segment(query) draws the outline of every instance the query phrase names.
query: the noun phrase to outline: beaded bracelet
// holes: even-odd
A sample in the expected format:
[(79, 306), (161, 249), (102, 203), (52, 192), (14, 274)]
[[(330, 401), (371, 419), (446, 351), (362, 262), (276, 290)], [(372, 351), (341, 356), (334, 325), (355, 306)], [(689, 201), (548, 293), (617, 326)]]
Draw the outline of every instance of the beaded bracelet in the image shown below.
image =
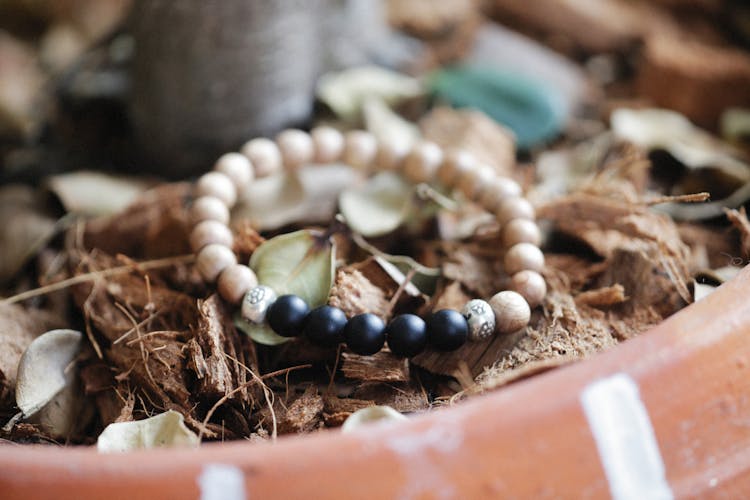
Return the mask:
[[(521, 187), (510, 179), (498, 176), (492, 168), (481, 164), (465, 151), (445, 151), (433, 142), (421, 142), (409, 149), (378, 140), (366, 131), (352, 131), (344, 134), (330, 127), (317, 127), (309, 134), (300, 130), (287, 130), (280, 133), (275, 142), (266, 138), (254, 138), (241, 147), (241, 153), (227, 153), (219, 158), (212, 172), (202, 175), (195, 187), (195, 200), (191, 208), (192, 230), (189, 243), (197, 255), (197, 269), (207, 283), (216, 282), (219, 295), (230, 304), (241, 305), (241, 314), (248, 321), (259, 324), (265, 321), (279, 335), (289, 337), (303, 335), (318, 345), (330, 346), (343, 342), (356, 354), (371, 355), (382, 349), (386, 342), (393, 353), (407, 358), (416, 355), (428, 346), (441, 351), (455, 350), (466, 342), (488, 339), (493, 333), (506, 334), (519, 330), (529, 323), (531, 308), (540, 304), (546, 294), (546, 284), (540, 273), (544, 265), (544, 257), (539, 247), (541, 236), (534, 219), (534, 209), (522, 195)], [(360, 169), (399, 170), (412, 183), (438, 182), (447, 187), (461, 191), (467, 199), (476, 202), (495, 215), (501, 227), (501, 238), (506, 250), (503, 261), (506, 273), (511, 276), (511, 290), (500, 291), (488, 300), (472, 299), (459, 311), (445, 309), (434, 312), (424, 319), (414, 314), (397, 315), (387, 325), (373, 313), (360, 314), (348, 319), (341, 309), (326, 305), (311, 310), (302, 298), (294, 295), (277, 296), (273, 289), (258, 283), (255, 274), (248, 266), (239, 264), (232, 250), (233, 236), (229, 226), (230, 212), (240, 193), (257, 177), (263, 177), (311, 163), (321, 164), (341, 162)]]

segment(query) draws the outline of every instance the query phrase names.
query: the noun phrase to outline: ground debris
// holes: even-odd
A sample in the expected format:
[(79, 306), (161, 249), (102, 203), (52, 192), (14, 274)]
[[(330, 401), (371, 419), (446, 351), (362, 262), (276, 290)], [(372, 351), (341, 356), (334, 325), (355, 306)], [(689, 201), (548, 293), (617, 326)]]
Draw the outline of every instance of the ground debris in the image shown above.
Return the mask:
[(0, 303), (0, 418), (12, 416), (12, 407), (16, 406), (14, 397), (18, 364), (23, 353), (33, 340), (46, 331), (66, 326), (66, 320), (44, 310), (29, 308), (25, 308), (20, 305)]
[(148, 259), (165, 257), (190, 253), (188, 238), (189, 221), (186, 202), (190, 192), (190, 183), (175, 183), (161, 185), (142, 194), (124, 211), (116, 215), (95, 219), (87, 222), (84, 237), (84, 247), (95, 248), (111, 255), (122, 254), (134, 259)]
[(375, 285), (359, 270), (350, 266), (339, 269), (336, 273), (336, 279), (330, 294), (329, 304), (343, 310), (348, 317), (369, 312), (377, 315), (384, 320), (389, 319), (392, 311), (384, 291)]
[(481, 16), (477, 2), (470, 0), (455, 0), (440, 2), (435, 2), (428, 0), (388, 0), (387, 5), (388, 20), (390, 25), (424, 41), (430, 49), (430, 55), (434, 62), (447, 63), (457, 60), (471, 49), (475, 33), (480, 23)]
[(741, 247), (744, 259), (750, 258), (750, 221), (748, 221), (747, 214), (745, 208), (742, 206), (740, 210), (732, 209), (725, 209), (725, 214), (735, 228), (739, 233), (741, 241)]
[[(84, 314), (90, 339), (99, 346), (103, 359), (112, 370), (109, 389), (101, 390), (105, 378), (101, 368), (84, 368), (84, 379), (95, 394), (103, 424), (151, 415), (171, 409), (182, 413), (186, 418), (186, 424), (209, 438), (243, 434), (248, 427), (245, 415), (229, 409), (216, 415), (222, 418), (222, 426), (200, 424), (208, 407), (221, 397), (226, 396), (241, 408), (252, 408), (257, 393), (246, 388), (247, 372), (256, 366), (252, 344), (237, 333), (227, 312), (214, 296), (200, 303), (192, 297), (169, 288), (160, 279), (134, 272), (78, 285), (73, 288), (74, 299)], [(100, 252), (81, 256), (80, 272), (113, 267), (115, 260)]]
[(279, 422), (279, 432), (283, 434), (292, 432), (301, 433), (310, 432), (319, 426), (320, 420), (324, 407), (323, 398), (319, 395), (316, 387), (312, 385), (307, 388), (303, 394), (290, 405), (285, 413), (285, 418)]
[(325, 396), (324, 401), (323, 419), (326, 427), (340, 427), (348, 417), (356, 411), (366, 407), (375, 406), (375, 402), (370, 400), (366, 400), (346, 398), (340, 398), (333, 396)]
[(596, 307), (605, 307), (610, 306), (624, 302), (627, 298), (624, 292), (624, 287), (619, 283), (613, 285), (585, 291), (580, 293), (575, 296), (575, 302), (579, 305), (586, 305)]
[(444, 107), (440, 107), (433, 110), (420, 121), (420, 126), (426, 138), (439, 144), (447, 149), (463, 149), (473, 154), (477, 159), (490, 165), (501, 175), (511, 175), (515, 164), (515, 141), (512, 134), (505, 128), (495, 122), (481, 112), (470, 110), (455, 110)]
[(396, 356), (386, 350), (383, 350), (371, 356), (363, 356), (347, 352), (342, 353), (342, 372), (346, 378), (366, 381), (395, 382), (404, 382), (409, 380), (409, 364), (407, 360)]
[(358, 386), (352, 394), (352, 398), (362, 400), (372, 401), (378, 405), (385, 405), (390, 406), (400, 412), (405, 413), (423, 412), (431, 407), (428, 396), (423, 387), (419, 386), (415, 382), (401, 383), (391, 383), (367, 382)]

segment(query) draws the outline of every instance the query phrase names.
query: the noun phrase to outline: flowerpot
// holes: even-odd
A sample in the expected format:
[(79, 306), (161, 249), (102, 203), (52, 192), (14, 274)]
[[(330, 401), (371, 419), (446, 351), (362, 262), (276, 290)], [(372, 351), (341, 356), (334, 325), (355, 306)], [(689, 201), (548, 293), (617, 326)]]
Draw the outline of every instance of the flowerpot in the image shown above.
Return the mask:
[(522, 381), (450, 408), (415, 417), (406, 422), (365, 427), (351, 434), (329, 431), (262, 444), (243, 443), (209, 444), (195, 450), (162, 450), (103, 456), (94, 449), (7, 445), (0, 448), (0, 491), (4, 499), (173, 498), (237, 499), (242, 498), (600, 498), (744, 498), (750, 490), (750, 300), (750, 270), (746, 269), (711, 295), (681, 311), (647, 333), (585, 361)]

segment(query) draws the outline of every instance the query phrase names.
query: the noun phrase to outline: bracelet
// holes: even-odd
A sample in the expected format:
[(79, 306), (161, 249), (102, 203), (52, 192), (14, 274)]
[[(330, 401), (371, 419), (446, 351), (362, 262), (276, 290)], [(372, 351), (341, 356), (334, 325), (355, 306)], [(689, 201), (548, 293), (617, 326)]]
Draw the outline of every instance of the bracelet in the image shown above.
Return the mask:
[[(371, 355), (381, 350), (387, 341), (390, 350), (398, 356), (411, 357), (421, 352), (429, 345), (436, 350), (449, 351), (457, 349), (467, 341), (485, 340), (495, 333), (506, 334), (520, 330), (529, 324), (531, 308), (541, 304), (546, 294), (546, 283), (540, 273), (544, 266), (544, 256), (539, 247), (541, 236), (534, 219), (534, 209), (522, 195), (521, 187), (513, 180), (497, 175), (491, 167), (482, 164), (465, 151), (445, 151), (433, 142), (421, 142), (409, 149), (377, 140), (366, 131), (351, 131), (344, 134), (331, 127), (317, 127), (309, 133), (295, 129), (282, 131), (274, 141), (266, 138), (254, 138), (241, 147), (241, 153), (227, 153), (219, 158), (212, 172), (204, 174), (195, 184), (195, 199), (190, 211), (193, 226), (189, 242), (196, 255), (196, 268), (207, 283), (216, 283), (219, 295), (230, 304), (241, 305), (241, 314), (248, 321), (258, 324), (265, 322), (278, 334), (286, 337), (305, 336), (318, 345), (331, 346), (344, 342), (351, 351), (363, 355)], [(366, 313), (347, 318), (341, 309), (326, 304), (311, 310), (302, 298), (294, 295), (277, 296), (273, 289), (258, 283), (254, 271), (247, 266), (239, 263), (232, 249), (233, 235), (229, 228), (230, 212), (240, 193), (257, 177), (269, 176), (286, 169), (291, 171), (307, 163), (323, 164), (341, 162), (360, 169), (400, 170), (404, 177), (415, 184), (436, 181), (446, 187), (459, 190), (468, 199), (494, 214), (501, 227), (501, 239), (506, 250), (503, 260), (505, 271), (511, 277), (509, 290), (500, 291), (488, 300), (472, 299), (460, 311), (445, 309), (434, 312), (423, 319), (413, 314), (400, 314), (386, 324), (376, 314)]]

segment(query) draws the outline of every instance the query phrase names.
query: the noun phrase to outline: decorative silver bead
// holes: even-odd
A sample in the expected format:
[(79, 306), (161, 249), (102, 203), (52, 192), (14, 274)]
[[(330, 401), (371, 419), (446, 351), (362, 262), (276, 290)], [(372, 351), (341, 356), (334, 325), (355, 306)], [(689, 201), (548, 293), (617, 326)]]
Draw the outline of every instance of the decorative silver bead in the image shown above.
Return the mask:
[(467, 321), (469, 329), (469, 333), (468, 337), (470, 341), (479, 341), (488, 339), (493, 333), (495, 329), (495, 318), (494, 313), (490, 305), (486, 301), (478, 299), (473, 299), (466, 303), (461, 312)]
[(241, 312), (242, 317), (246, 320), (256, 324), (260, 324), (264, 322), (268, 308), (274, 303), (277, 297), (275, 292), (269, 287), (263, 285), (259, 285), (250, 289), (245, 295), (242, 303)]

